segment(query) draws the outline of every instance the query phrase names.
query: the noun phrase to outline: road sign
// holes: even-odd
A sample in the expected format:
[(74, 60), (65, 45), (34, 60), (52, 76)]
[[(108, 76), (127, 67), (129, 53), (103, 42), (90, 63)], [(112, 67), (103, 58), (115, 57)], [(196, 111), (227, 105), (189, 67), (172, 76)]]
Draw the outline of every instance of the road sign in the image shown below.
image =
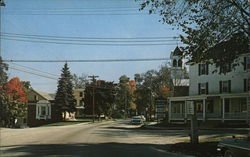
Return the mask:
[(187, 114), (195, 115), (194, 114), (194, 102), (192, 101), (188, 101), (186, 102), (187, 106)]
[(163, 99), (157, 99), (156, 101), (155, 99), (156, 113), (157, 119), (160, 120), (164, 119), (166, 116), (167, 110), (168, 112), (167, 104), (167, 100)]

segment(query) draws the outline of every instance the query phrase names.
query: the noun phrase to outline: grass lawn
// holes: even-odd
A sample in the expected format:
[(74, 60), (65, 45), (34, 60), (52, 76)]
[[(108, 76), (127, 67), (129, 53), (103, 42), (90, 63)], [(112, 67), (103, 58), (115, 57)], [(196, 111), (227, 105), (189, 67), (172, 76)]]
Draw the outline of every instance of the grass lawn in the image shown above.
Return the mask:
[(42, 127), (53, 126), (61, 126), (70, 125), (84, 123), (88, 122), (92, 122), (92, 119), (76, 119), (76, 121), (70, 121), (60, 122), (52, 123), (44, 125), (40, 126)]

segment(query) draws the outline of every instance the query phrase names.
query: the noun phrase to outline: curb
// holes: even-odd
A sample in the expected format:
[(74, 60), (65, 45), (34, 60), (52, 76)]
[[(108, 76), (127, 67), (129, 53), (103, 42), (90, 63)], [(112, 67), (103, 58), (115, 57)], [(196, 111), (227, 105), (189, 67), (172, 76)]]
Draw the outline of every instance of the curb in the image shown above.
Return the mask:
[[(236, 131), (250, 131), (250, 128), (199, 128), (199, 130), (210, 130), (217, 131), (215, 130), (219, 131), (223, 131), (227, 130), (228, 132), (228, 130), (233, 131), (231, 130)], [(160, 130), (189, 130), (189, 128), (183, 128), (179, 127), (178, 129), (178, 127), (172, 128), (174, 127), (170, 128), (172, 127), (169, 128), (165, 127), (159, 127), (147, 125), (145, 125), (140, 128), (143, 128), (151, 129)]]

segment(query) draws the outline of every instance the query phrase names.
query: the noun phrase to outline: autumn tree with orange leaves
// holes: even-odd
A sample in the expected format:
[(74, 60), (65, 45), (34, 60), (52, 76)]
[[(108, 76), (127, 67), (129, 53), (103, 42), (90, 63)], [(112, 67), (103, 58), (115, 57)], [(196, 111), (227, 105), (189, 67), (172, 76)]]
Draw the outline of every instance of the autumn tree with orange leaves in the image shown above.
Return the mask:
[(5, 126), (9, 126), (10, 127), (15, 125), (15, 121), (16, 119), (24, 117), (26, 112), (27, 112), (27, 106), (26, 101), (27, 103), (26, 94), (24, 90), (23, 84), (18, 77), (15, 77), (5, 84), (1, 86), (0, 85), (1, 101), (1, 118), (4, 123)]

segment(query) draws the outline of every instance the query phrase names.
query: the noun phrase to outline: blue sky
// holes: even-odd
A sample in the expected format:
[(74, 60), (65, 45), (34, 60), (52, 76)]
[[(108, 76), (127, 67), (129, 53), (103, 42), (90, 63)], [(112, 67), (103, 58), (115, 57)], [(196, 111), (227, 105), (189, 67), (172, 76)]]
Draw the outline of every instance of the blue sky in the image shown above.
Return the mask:
[[(141, 13), (135, 8), (140, 6), (132, 0), (43, 0), (5, 0), (6, 6), (2, 8), (2, 32), (12, 33), (65, 36), (98, 37), (108, 38), (113, 37), (129, 38), (138, 37), (160, 37), (164, 36), (171, 37), (178, 36), (180, 31), (171, 29), (172, 27), (166, 24), (161, 24), (159, 15), (70, 15), (66, 15), (70, 12), (79, 10), (89, 12), (95, 12), (97, 7), (105, 10), (105, 8), (113, 8), (114, 12), (110, 11), (112, 13), (127, 13), (125, 8), (134, 9), (133, 13)], [(2, 39), (2, 53), (3, 59), (62, 59), (66, 60), (73, 59), (107, 59), (146, 58), (164, 58), (169, 57), (170, 53), (176, 46), (175, 44), (171, 45), (137, 46), (100, 46), (94, 45), (90, 46), (84, 45), (70, 45), (37, 43), (6, 40)], [(149, 62), (126, 62), (104, 63), (69, 63), (70, 71), (78, 75), (84, 74), (91, 75), (98, 75), (100, 79), (117, 82), (120, 76), (124, 74), (128, 76), (132, 79), (135, 73), (142, 73), (152, 69), (157, 69), (167, 61), (153, 61)], [(8, 73), (10, 77), (18, 77), (22, 80), (30, 81), (33, 88), (47, 92), (56, 92), (57, 81), (10, 69)], [(60, 75), (62, 67), (64, 63), (17, 63), (19, 64), (57, 75)], [(45, 15), (51, 11), (62, 10), (65, 15)], [(38, 15), (29, 15), (31, 14), (40, 14)], [(21, 68), (16, 65), (15, 67)], [(13, 66), (10, 62), (10, 66)]]

